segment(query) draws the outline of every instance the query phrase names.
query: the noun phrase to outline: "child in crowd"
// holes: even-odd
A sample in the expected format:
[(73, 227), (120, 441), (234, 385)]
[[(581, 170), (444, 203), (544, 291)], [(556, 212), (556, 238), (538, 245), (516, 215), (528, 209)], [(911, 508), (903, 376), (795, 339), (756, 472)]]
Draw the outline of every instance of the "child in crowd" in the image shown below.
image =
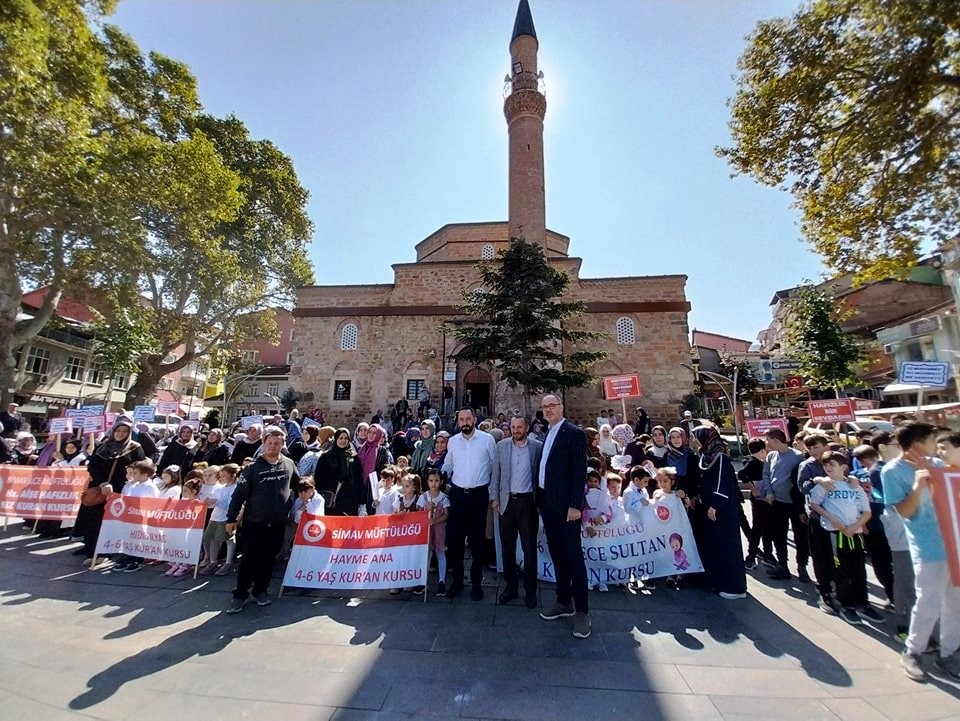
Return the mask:
[(894, 610), (894, 582), (891, 550), (886, 537), (881, 517), (884, 509), (882, 494), (882, 488), (874, 488), (870, 471), (879, 464), (879, 455), (876, 449), (868, 443), (855, 447), (853, 451), (854, 467), (852, 473), (859, 481), (870, 502), (871, 517), (866, 527), (864, 542), (874, 573), (881, 584), (888, 600), (887, 610)]
[[(960, 663), (955, 654), (960, 646), (960, 587), (951, 584), (944, 539), (933, 504), (930, 488), (930, 469), (937, 466), (960, 464), (960, 435), (946, 434), (937, 439), (935, 426), (919, 422), (908, 422), (897, 428), (896, 439), (901, 448), (901, 455), (885, 465), (881, 472), (885, 504), (895, 505), (905, 524), (915, 576), (916, 600), (911, 614), (909, 632), (901, 659), (901, 665), (907, 677), (918, 682), (926, 679), (926, 673), (921, 664), (921, 655), (938, 620), (940, 624), (940, 648), (936, 666), (951, 678), (960, 679)], [(930, 458), (939, 450), (944, 459)]]
[(596, 536), (595, 526), (609, 524), (612, 514), (609, 497), (603, 487), (603, 478), (599, 470), (590, 469), (587, 474), (585, 492), (585, 504), (581, 516), (582, 524), (587, 530), (588, 535)]
[(161, 482), (159, 486), (160, 498), (178, 500), (181, 498), (181, 487), (182, 483), (180, 467), (176, 465), (170, 465), (161, 474)]
[(869, 499), (856, 477), (848, 475), (848, 464), (846, 456), (842, 452), (827, 451), (821, 455), (820, 462), (831, 483), (817, 483), (809, 492), (810, 508), (819, 515), (822, 527), (831, 533), (836, 569), (834, 577), (837, 601), (840, 605), (839, 616), (850, 625), (859, 625), (863, 619), (878, 623), (885, 618), (869, 605), (868, 600), (863, 531), (871, 516)]
[[(913, 566), (904, 522), (895, 505), (884, 505), (880, 516), (892, 559), (894, 617), (897, 637), (903, 644), (908, 637), (910, 617), (915, 601), (915, 582)], [(890, 432), (885, 431), (874, 434), (870, 440), (871, 446), (878, 452), (879, 461), (868, 470), (873, 497), (883, 500), (882, 470), (885, 464), (897, 458), (900, 454), (900, 447)]]
[[(762, 557), (770, 561), (774, 559), (772, 537), (766, 529), (766, 519), (770, 506), (761, 496), (760, 485), (762, 479), (764, 463), (768, 452), (764, 438), (751, 438), (748, 442), (749, 459), (737, 475), (742, 487), (750, 492), (752, 525), (748, 539), (748, 552), (744, 562), (746, 570), (755, 570), (758, 565), (758, 557)], [(761, 543), (764, 549), (761, 553)]]
[(374, 501), (373, 505), (376, 509), (376, 515), (382, 515), (394, 513), (394, 506), (400, 491), (399, 487), (396, 483), (397, 474), (394, 466), (388, 465), (383, 468), (380, 472), (381, 494), (379, 501)]
[(642, 507), (650, 504), (648, 488), (651, 478), (649, 470), (645, 466), (637, 464), (633, 466), (629, 471), (630, 483), (623, 493), (622, 504), (628, 519), (639, 518)]
[(608, 472), (605, 476), (607, 493), (611, 512), (611, 518), (610, 523), (613, 525), (621, 525), (626, 521), (625, 512), (620, 493), (623, 480), (621, 476), (614, 472)]
[(430, 533), (429, 550), (437, 557), (438, 575), (437, 597), (442, 596), (446, 593), (445, 579), (447, 568), (447, 563), (445, 553), (445, 538), (446, 522), (449, 512), (450, 502), (448, 496), (441, 490), (443, 486), (443, 480), (440, 470), (431, 467), (427, 472), (427, 491), (423, 493), (420, 499), (419, 507), (427, 510), (430, 515)]
[[(201, 483), (199, 479), (194, 478), (189, 480), (184, 483), (181, 489), (181, 500), (196, 500), (201, 489)], [(167, 576), (182, 577), (190, 572), (192, 565), (185, 563), (172, 563), (170, 567), (163, 575)]]
[[(213, 573), (220, 576), (228, 575), (232, 570), (236, 549), (236, 540), (226, 532), (227, 514), (240, 472), (238, 464), (230, 463), (220, 467), (215, 477), (216, 483), (211, 487), (207, 482), (207, 474), (203, 474), (203, 483), (201, 491), (201, 499), (204, 490), (212, 495), (206, 502), (210, 510), (209, 519), (203, 535), (204, 562), (200, 570), (200, 574), (207, 575)], [(227, 554), (224, 564), (218, 569), (217, 564), (221, 543), (227, 542)]]
[[(160, 498), (160, 492), (153, 478), (156, 468), (152, 460), (146, 459), (129, 464), (126, 471), (127, 481), (122, 490), (122, 495), (126, 497), (153, 498)], [(136, 572), (144, 565), (144, 559), (121, 554), (114, 565), (115, 570), (127, 572)]]
[[(407, 473), (401, 477), (400, 490), (394, 501), (393, 513), (407, 513), (422, 510), (420, 505), (422, 489), (421, 480), (417, 474)], [(425, 591), (425, 586), (417, 586), (411, 589), (416, 593)], [(389, 591), (392, 596), (401, 593), (402, 588), (394, 588)]]
[(409, 457), (401, 455), (396, 458), (394, 465), (396, 466), (396, 470), (398, 474), (401, 478), (409, 471), (410, 464)]
[(297, 497), (289, 513), (283, 546), (282, 557), (284, 561), (289, 560), (291, 547), (302, 517), (304, 513), (316, 516), (325, 515), (325, 501), (321, 494), (317, 493), (314, 478), (310, 476), (304, 476), (297, 482)]
[(250, 465), (254, 463), (254, 458), (252, 457), (246, 457), (242, 460), (242, 464), (241, 469), (243, 469)]
[[(663, 467), (657, 470), (656, 477), (658, 488), (653, 495), (652, 503), (654, 504), (671, 502), (675, 498), (680, 500), (686, 505), (688, 500), (682, 490), (674, 491), (677, 476), (675, 470), (671, 467)], [(679, 589), (680, 577), (677, 575), (671, 575), (664, 579), (667, 586), (675, 589)]]

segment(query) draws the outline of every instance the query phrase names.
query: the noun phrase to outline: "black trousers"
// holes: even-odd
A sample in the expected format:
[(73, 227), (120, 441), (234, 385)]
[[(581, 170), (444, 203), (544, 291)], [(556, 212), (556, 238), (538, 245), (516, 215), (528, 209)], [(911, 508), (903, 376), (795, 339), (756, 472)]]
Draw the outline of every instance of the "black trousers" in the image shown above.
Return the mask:
[(244, 599), (249, 598), (251, 586), (254, 595), (266, 592), (273, 572), (275, 558), (282, 548), (285, 529), (284, 521), (270, 524), (245, 523), (242, 544), (243, 555), (240, 560), (237, 576), (237, 585), (233, 593), (233, 598)]
[(770, 506), (767, 521), (777, 555), (777, 560), (784, 570), (788, 570), (787, 537), (788, 529), (792, 524), (796, 551), (796, 559), (798, 570), (806, 566), (810, 556), (807, 527), (800, 520), (800, 509), (793, 503), (776, 501)]
[(567, 521), (567, 511), (553, 512), (540, 509), (550, 555), (554, 566), (557, 600), (559, 604), (565, 605), (574, 604), (576, 611), (585, 613), (589, 612), (588, 603), (587, 573), (581, 545), (581, 521)]
[(519, 536), (524, 557), (523, 577), (525, 594), (529, 596), (534, 595), (537, 589), (537, 542), (538, 518), (534, 494), (531, 492), (526, 494), (511, 494), (508, 504), (499, 517), (501, 539), (503, 548), (504, 576), (506, 590), (514, 592), (518, 591), (518, 580), (516, 550), (517, 537)]
[(818, 515), (812, 515), (809, 524), (809, 545), (818, 591), (822, 598), (828, 599), (833, 591), (833, 583), (835, 575), (835, 561), (831, 533), (823, 528)]
[(767, 527), (770, 505), (761, 499), (752, 499), (751, 502), (753, 524), (748, 537), (748, 556), (755, 558), (759, 553), (761, 544), (765, 555), (769, 558), (773, 558), (773, 546), (770, 533)]
[[(874, 510), (870, 521), (868, 521), (866, 529), (867, 533), (863, 536), (868, 554), (875, 574), (884, 589), (888, 601), (893, 601), (894, 578), (892, 553), (880, 517), (882, 505), (878, 510)], [(871, 503), (871, 511), (875, 506)]]
[(489, 503), (489, 492), (487, 486), (465, 489), (451, 484), (450, 491), (450, 505), (446, 531), (447, 558), (452, 577), (452, 583), (457, 586), (463, 584), (465, 540), (469, 545), (472, 558), (470, 573), (471, 584), (478, 586), (482, 583), (487, 512)]
[(78, 524), (83, 528), (84, 549), (85, 553), (88, 558), (93, 558), (99, 534), (101, 529), (106, 503), (93, 506), (85, 506), (81, 505), (78, 515)]
[(837, 601), (845, 608), (865, 608), (868, 602), (867, 582), (865, 566), (865, 544), (862, 534), (856, 534), (852, 538), (838, 532), (831, 533), (836, 562), (836, 575)]

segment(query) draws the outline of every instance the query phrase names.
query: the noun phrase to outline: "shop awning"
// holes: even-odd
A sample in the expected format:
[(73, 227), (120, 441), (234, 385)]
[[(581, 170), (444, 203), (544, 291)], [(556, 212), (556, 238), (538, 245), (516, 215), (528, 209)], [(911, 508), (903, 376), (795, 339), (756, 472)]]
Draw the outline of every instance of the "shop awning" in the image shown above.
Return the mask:
[(48, 405), (32, 404), (19, 406), (19, 412), (23, 414), (36, 415), (46, 415), (48, 411)]
[(944, 390), (945, 387), (923, 386), (912, 384), (891, 383), (884, 387), (881, 392), (885, 395), (893, 395), (909, 393), (916, 393), (921, 390), (926, 391), (934, 391)]

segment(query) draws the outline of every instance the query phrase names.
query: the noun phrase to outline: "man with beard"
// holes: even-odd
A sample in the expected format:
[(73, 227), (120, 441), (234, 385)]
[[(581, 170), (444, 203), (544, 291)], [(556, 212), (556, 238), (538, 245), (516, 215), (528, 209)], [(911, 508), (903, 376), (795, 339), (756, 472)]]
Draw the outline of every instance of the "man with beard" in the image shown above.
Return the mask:
[(284, 446), (285, 430), (276, 426), (270, 426), (264, 431), (263, 450), (259, 457), (242, 472), (231, 499), (227, 515), (226, 530), (231, 537), (236, 531), (238, 516), (243, 513), (242, 554), (232, 601), (225, 611), (229, 614), (239, 613), (252, 593), (258, 606), (268, 606), (271, 602), (267, 590), (276, 558), (282, 548), (287, 520), (294, 498), (292, 491), (300, 480), (295, 463), (281, 452)]
[(532, 436), (528, 437), (528, 425), (525, 417), (517, 415), (510, 420), (510, 438), (506, 438), (497, 443), (497, 459), (493, 466), (490, 492), (492, 509), (499, 517), (503, 554), (505, 590), (499, 598), (500, 604), (506, 604), (518, 597), (518, 580), (516, 557), (516, 547), (518, 534), (521, 542), (524, 558), (524, 579), (525, 601), (527, 608), (535, 608), (537, 604), (537, 540), (538, 522), (534, 490), (534, 480), (537, 476), (542, 452), (542, 444)]
[(496, 445), (491, 435), (475, 428), (476, 418), (471, 408), (463, 408), (457, 413), (460, 433), (450, 438), (444, 468), (450, 480), (450, 506), (447, 530), (447, 549), (452, 581), (446, 593), (447, 598), (454, 598), (462, 593), (464, 586), (464, 540), (468, 540), (472, 558), (470, 574), (472, 587), (471, 598), (475, 601), (483, 600), (482, 581), (484, 544), (492, 467), (496, 460)]

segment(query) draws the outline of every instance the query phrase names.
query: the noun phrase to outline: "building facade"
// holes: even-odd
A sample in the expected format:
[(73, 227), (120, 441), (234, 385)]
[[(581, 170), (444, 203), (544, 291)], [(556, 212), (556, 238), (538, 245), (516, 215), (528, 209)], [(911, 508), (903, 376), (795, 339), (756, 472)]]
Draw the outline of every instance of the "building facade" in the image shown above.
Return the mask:
[[(580, 278), (581, 258), (569, 255), (570, 238), (546, 228), (543, 149), (543, 123), (547, 109), (537, 62), (538, 41), (527, 0), (521, 0), (510, 45), (510, 91), (503, 103), (509, 138), (509, 196), (507, 221), (446, 225), (416, 245), (416, 262), (393, 264), (393, 284), (312, 286), (299, 290), (290, 382), (301, 392), (310, 394), (333, 424), (353, 423), (395, 403), (400, 397), (414, 402), (425, 385), (431, 396), (431, 405), (444, 409), (468, 404), (486, 415), (507, 414), (524, 407), (522, 391), (512, 391), (497, 379), (496, 370), (456, 360), (457, 345), (447, 329), (466, 320), (456, 308), (464, 292), (478, 287), (477, 262), (494, 258), (515, 237), (540, 245), (552, 266), (568, 274), (570, 282), (565, 300), (584, 301), (587, 312), (576, 322), (578, 326), (607, 332), (607, 339), (592, 344), (610, 355), (592, 369), (597, 376), (639, 372), (644, 395), (629, 404), (644, 405), (653, 418), (674, 421), (683, 396), (691, 392), (690, 350), (687, 317), (690, 307), (685, 295), (686, 275)], [(565, 392), (567, 417), (586, 421), (608, 406), (599, 383)]]

